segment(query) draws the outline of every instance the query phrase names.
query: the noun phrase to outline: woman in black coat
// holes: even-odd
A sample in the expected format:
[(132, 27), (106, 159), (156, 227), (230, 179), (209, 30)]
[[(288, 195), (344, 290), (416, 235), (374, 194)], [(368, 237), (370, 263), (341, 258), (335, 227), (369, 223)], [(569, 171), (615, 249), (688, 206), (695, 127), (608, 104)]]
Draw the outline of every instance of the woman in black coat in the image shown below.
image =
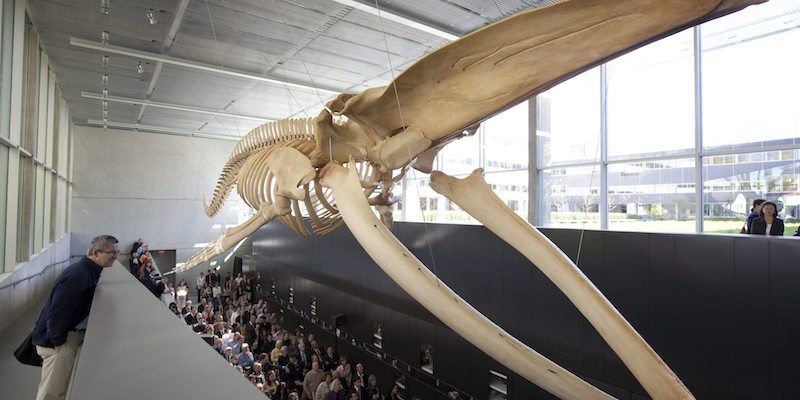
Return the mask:
[(784, 221), (777, 217), (777, 207), (774, 203), (767, 201), (762, 206), (760, 216), (753, 221), (751, 228), (751, 234), (772, 235), (783, 236), (784, 232)]

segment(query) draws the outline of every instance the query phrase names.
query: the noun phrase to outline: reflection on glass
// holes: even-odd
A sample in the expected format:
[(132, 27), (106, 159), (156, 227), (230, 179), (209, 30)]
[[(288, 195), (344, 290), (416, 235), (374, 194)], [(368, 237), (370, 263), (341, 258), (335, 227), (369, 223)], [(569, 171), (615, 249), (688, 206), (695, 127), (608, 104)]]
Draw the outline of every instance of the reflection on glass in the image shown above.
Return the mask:
[(758, 148), (771, 145), (800, 144), (800, 95), (800, 50), (800, 5), (795, 2), (776, 2), (772, 1), (705, 24), (702, 30), (703, 50), (703, 125), (704, 145), (705, 149)]
[(774, 202), (778, 206), (779, 216), (786, 222), (785, 235), (792, 235), (797, 228), (800, 217), (800, 188), (798, 184), (800, 177), (800, 149), (780, 151), (706, 157), (703, 162), (704, 181), (703, 185), (704, 199), (704, 231), (722, 233), (738, 233), (749, 212), (753, 199), (762, 198)]
[(610, 230), (665, 232), (695, 232), (695, 194), (694, 171), (695, 164), (693, 159), (674, 160), (630, 162), (622, 164), (611, 164), (608, 168), (608, 194), (609, 226)]
[(694, 88), (693, 33), (690, 29), (654, 43), (607, 63), (608, 150), (611, 160), (618, 156), (675, 153), (691, 154), (694, 146), (695, 117)]
[(451, 143), (444, 147), (437, 156), (435, 167), (452, 176), (463, 175), (467, 175), (476, 169), (480, 166), (480, 143), (479, 141), (480, 133), (475, 133), (474, 135), (462, 138)]
[(497, 171), (528, 169), (528, 102), (525, 101), (484, 122), (481, 129), (484, 136), (485, 168), (486, 172)]
[(600, 197), (600, 165), (585, 167), (558, 168), (542, 171), (541, 175), (542, 211), (542, 226), (561, 226), (566, 227), (600, 229), (600, 215), (599, 211)]
[(542, 168), (554, 165), (589, 161), (594, 162), (600, 160), (600, 79), (599, 68), (595, 68), (571, 79), (537, 96), (537, 131), (538, 165)]

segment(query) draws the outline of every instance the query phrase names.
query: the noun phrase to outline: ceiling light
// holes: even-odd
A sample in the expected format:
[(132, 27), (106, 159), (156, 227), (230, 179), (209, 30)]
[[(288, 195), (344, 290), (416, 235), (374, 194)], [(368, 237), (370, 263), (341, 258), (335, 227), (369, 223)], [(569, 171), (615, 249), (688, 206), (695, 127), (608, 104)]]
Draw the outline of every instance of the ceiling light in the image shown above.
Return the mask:
[(100, 9), (101, 14), (105, 15), (109, 15), (110, 11), (109, 2), (109, 0), (101, 0), (101, 4)]
[(109, 32), (106, 30), (104, 30), (101, 34), (101, 44), (106, 45), (110, 44), (109, 43)]
[(155, 12), (154, 9), (150, 8), (146, 13), (147, 19), (148, 17), (149, 24), (154, 25), (155, 25), (157, 21), (155, 16)]
[(102, 78), (102, 82), (104, 86), (107, 86), (109, 81), (109, 78), (107, 74), (103, 74)]
[(106, 55), (105, 54), (102, 58), (102, 64), (103, 68), (107, 68), (109, 64), (109, 57)]
[(373, 6), (361, 3), (355, 0), (332, 0), (341, 4), (379, 17), (388, 20), (428, 33), (435, 35), (450, 41), (455, 41), (460, 37), (433, 27), (387, 11), (381, 10)]
[(144, 71), (143, 66), (141, 62), (138, 62), (137, 65), (137, 73), (142, 74)]
[(108, 103), (107, 101), (104, 101), (102, 102), (103, 110), (108, 110)]
[(108, 94), (108, 90), (107, 89), (103, 89), (102, 94), (104, 99), (107, 98)]

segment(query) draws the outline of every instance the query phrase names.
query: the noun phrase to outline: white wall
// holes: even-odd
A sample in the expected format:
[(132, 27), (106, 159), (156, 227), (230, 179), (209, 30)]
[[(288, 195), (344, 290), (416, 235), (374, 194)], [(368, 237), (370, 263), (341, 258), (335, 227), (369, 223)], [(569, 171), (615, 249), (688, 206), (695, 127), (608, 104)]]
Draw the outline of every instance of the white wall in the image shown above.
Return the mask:
[(13, 273), (0, 275), (0, 328), (0, 333), (15, 322), (25, 313), (33, 313), (38, 314), (41, 310), (30, 308), (39, 304), (49, 293), (57, 277), (70, 264), (70, 234), (66, 234), (53, 243), (44, 248), (40, 253), (32, 255), (28, 261), (18, 264)]
[[(219, 174), (236, 142), (219, 140), (117, 130), (76, 126), (74, 142), (74, 163), (72, 209), (72, 254), (82, 254), (92, 237), (106, 233), (118, 237), (123, 252), (128, 251), (133, 242), (140, 237), (154, 249), (176, 249), (177, 262), (185, 261), (198, 250), (192, 246), (196, 243), (209, 242), (223, 233), (225, 225), (238, 223), (238, 209), (240, 202), (234, 193), (217, 216), (208, 219), (203, 210), (203, 196), (210, 200)], [(160, 266), (164, 273), (173, 266)]]

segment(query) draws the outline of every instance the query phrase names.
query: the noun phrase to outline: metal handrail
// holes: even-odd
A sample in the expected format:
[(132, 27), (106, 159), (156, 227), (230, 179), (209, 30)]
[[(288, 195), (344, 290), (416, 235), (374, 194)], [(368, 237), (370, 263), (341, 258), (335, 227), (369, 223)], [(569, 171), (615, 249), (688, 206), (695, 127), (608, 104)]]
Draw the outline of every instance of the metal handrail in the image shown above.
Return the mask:
[(39, 272), (35, 274), (8, 284), (0, 286), (0, 290), (6, 289), (10, 287), (14, 287), (20, 283), (21, 283), (39, 276), (43, 275), (49, 269), (54, 266), (61, 265), (59, 264), (69, 263), (69, 259), (65, 260), (50, 264), (46, 266)]

